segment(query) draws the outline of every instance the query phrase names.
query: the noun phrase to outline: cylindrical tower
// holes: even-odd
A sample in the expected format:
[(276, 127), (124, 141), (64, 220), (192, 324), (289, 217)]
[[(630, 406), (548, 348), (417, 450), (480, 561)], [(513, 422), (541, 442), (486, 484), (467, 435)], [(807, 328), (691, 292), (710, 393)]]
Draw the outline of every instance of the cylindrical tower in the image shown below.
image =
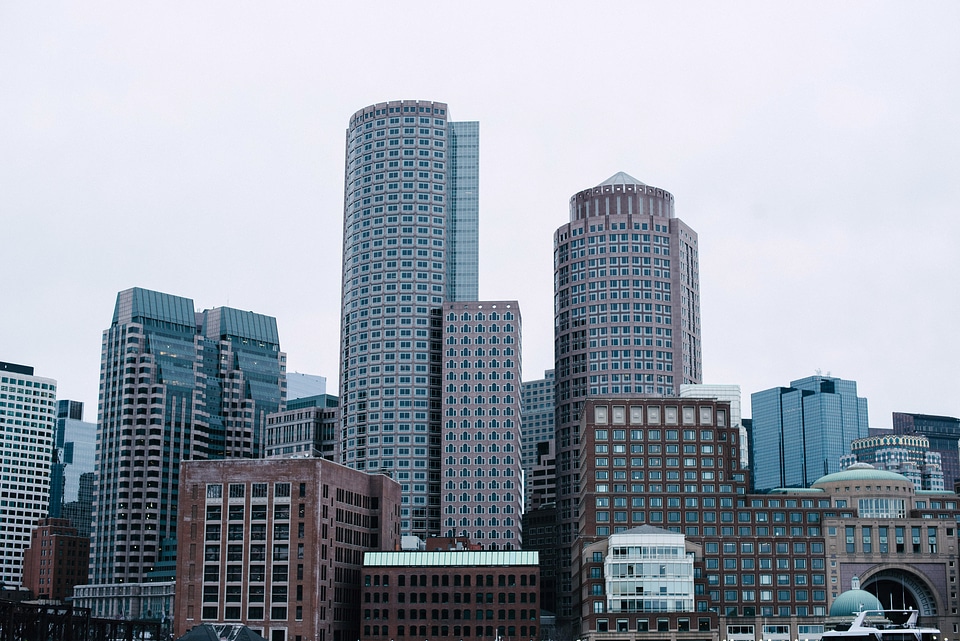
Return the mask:
[[(646, 185), (621, 171), (597, 186), (577, 193), (570, 200), (570, 221), (554, 233), (556, 422), (558, 515), (562, 546), (570, 547), (576, 535), (576, 499), (580, 483), (574, 451), (579, 448), (579, 411), (587, 396), (678, 396), (681, 383), (701, 383), (698, 247), (696, 233), (674, 215), (674, 197), (667, 191)], [(561, 569), (559, 594), (569, 593), (570, 573)], [(572, 604), (559, 603), (561, 617)]]
[[(374, 104), (353, 114), (346, 133), (340, 379), (342, 463), (352, 468), (389, 473), (401, 484), (404, 500), (401, 510), (401, 532), (423, 537), (440, 531), (441, 307), (446, 300), (456, 300), (460, 289), (476, 297), (477, 123), (449, 123), (446, 103), (409, 100)], [(461, 256), (472, 251), (473, 258)]]

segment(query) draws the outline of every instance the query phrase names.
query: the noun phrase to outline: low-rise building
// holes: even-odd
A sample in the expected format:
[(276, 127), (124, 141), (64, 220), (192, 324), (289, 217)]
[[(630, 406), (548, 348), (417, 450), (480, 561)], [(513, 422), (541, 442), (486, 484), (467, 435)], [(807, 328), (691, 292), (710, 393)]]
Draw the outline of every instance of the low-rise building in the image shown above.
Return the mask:
[(75, 527), (72, 527), (68, 519), (48, 518), (40, 520), (31, 534), (31, 544), (24, 552), (23, 585), (38, 599), (63, 600), (72, 595), (74, 585), (83, 583), (87, 576), (90, 544), (89, 537), (80, 535)]
[(362, 616), (360, 641), (418, 640), (422, 639), (460, 641), (530, 640), (540, 638), (538, 587), (539, 579), (539, 555), (532, 551), (440, 551), (436, 552), (370, 552), (365, 555), (363, 565)]

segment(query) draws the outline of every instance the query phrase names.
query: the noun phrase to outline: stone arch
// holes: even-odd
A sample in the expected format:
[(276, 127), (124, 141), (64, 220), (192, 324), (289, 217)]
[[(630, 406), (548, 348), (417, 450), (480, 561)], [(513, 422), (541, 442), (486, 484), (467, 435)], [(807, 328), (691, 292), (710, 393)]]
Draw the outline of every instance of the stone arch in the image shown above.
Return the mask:
[(861, 588), (877, 596), (884, 608), (901, 609), (917, 609), (922, 617), (936, 617), (940, 611), (937, 593), (926, 577), (905, 566), (888, 566), (861, 578)]

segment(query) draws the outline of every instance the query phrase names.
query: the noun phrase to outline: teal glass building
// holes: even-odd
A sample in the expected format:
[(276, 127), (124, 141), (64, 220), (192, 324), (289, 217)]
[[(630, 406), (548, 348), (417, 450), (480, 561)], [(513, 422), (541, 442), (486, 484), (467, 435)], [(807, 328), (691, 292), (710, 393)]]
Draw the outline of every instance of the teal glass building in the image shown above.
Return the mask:
[(476, 300), (478, 291), (478, 217), (479, 123), (450, 121), (447, 104), (429, 101), (407, 100), (374, 104), (352, 115), (346, 134), (341, 333), (340, 383), (342, 463), (352, 468), (391, 474), (402, 486), (401, 532), (423, 536), (440, 534), (442, 327), (441, 309), (444, 302)]
[[(139, 288), (119, 292), (111, 325), (103, 334), (96, 449), (97, 453), (94, 516), (89, 578), (91, 584), (143, 583), (160, 560), (163, 541), (176, 538), (179, 465), (182, 460), (262, 456), (266, 415), (283, 407), (285, 388), (285, 354), (280, 350), (276, 319), (252, 312), (221, 307), (197, 312), (191, 299)], [(122, 613), (111, 606), (97, 614), (110, 617)]]
[(807, 488), (824, 475), (841, 471), (840, 458), (849, 452), (852, 440), (869, 436), (867, 400), (857, 396), (857, 382), (824, 376), (812, 376), (791, 382), (790, 386), (765, 390), (751, 395), (752, 425), (749, 437), (750, 467), (753, 490), (759, 492), (779, 488)]

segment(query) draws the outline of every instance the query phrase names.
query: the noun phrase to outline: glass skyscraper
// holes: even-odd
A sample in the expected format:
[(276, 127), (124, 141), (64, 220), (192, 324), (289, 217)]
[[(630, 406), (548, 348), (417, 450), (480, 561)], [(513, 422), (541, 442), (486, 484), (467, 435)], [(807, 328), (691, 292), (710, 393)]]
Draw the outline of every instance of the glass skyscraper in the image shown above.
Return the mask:
[(751, 395), (752, 425), (749, 437), (750, 471), (754, 491), (764, 491), (776, 488), (807, 488), (823, 476), (841, 470), (841, 457), (848, 453), (852, 440), (869, 436), (867, 400), (857, 396), (857, 382), (817, 375), (791, 382), (790, 387), (765, 390)]
[[(196, 312), (192, 299), (136, 288), (119, 292), (111, 326), (103, 333), (97, 440), (96, 481), (89, 581), (96, 585), (142, 583), (158, 567), (163, 541), (176, 538), (179, 463), (183, 460), (262, 456), (266, 415), (282, 408), (285, 390), (285, 355), (280, 350), (275, 318), (225, 307)], [(93, 607), (98, 616), (139, 615), (117, 599), (109, 603), (110, 591), (85, 589), (77, 594), (103, 596), (99, 602), (83, 601), (85, 607)]]
[(351, 468), (390, 473), (402, 485), (401, 532), (423, 536), (441, 532), (442, 306), (445, 302), (476, 300), (478, 288), (478, 221), (479, 125), (475, 122), (451, 122), (446, 103), (407, 100), (379, 103), (360, 110), (351, 117), (346, 134), (340, 380), (342, 462)]

